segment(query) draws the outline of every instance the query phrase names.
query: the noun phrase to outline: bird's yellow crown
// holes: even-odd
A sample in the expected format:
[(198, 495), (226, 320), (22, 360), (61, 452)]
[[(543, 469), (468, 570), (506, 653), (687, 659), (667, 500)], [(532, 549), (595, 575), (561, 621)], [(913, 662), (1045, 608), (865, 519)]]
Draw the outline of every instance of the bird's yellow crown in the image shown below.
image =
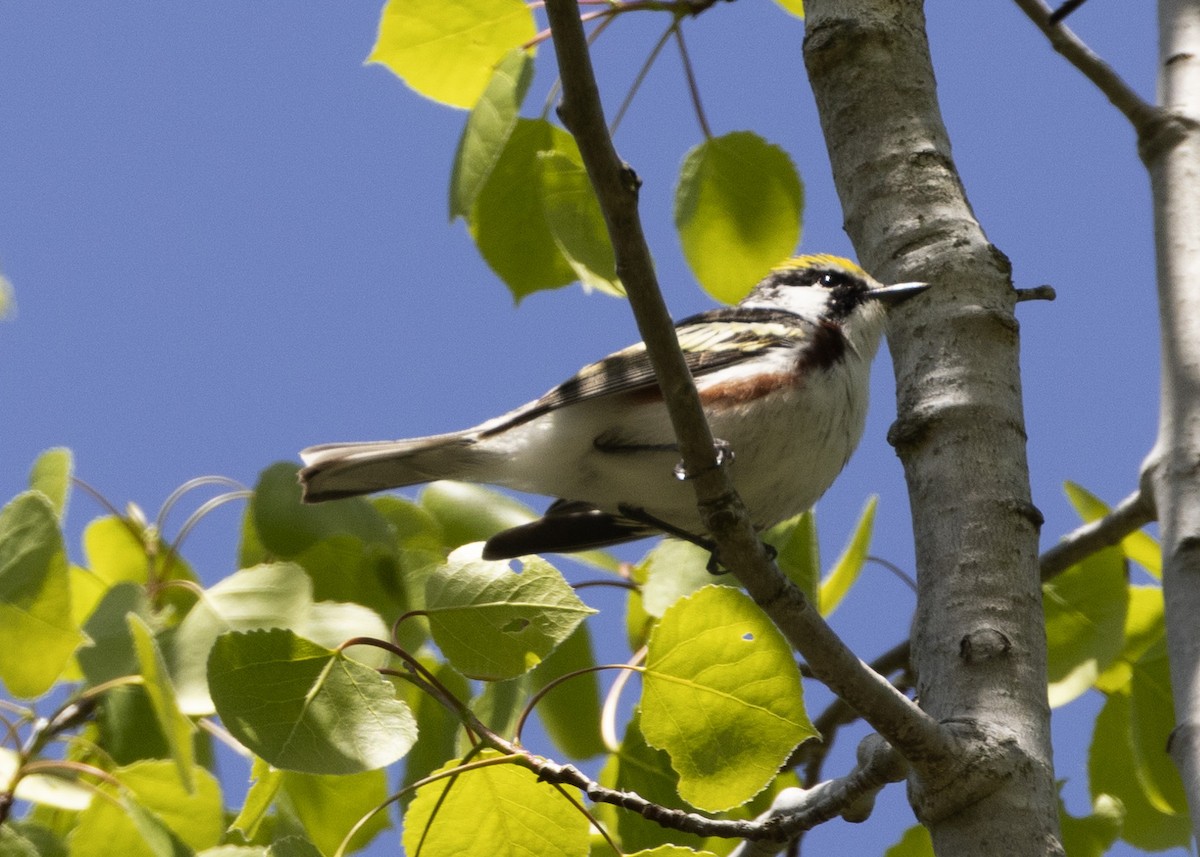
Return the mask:
[(780, 263), (772, 268), (772, 272), (792, 271), (807, 269), (833, 269), (858, 277), (867, 277), (866, 272), (859, 266), (848, 259), (828, 254), (806, 254), (792, 257)]

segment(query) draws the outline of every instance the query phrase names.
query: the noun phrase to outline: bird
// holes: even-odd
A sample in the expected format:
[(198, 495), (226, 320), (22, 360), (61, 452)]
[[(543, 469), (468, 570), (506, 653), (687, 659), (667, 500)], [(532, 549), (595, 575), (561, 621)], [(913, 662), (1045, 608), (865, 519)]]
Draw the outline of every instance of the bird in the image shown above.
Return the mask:
[[(304, 503), (316, 503), (444, 479), (486, 484), (557, 498), (539, 519), (494, 534), (483, 546), (482, 557), (493, 560), (595, 549), (663, 533), (710, 547), (692, 489), (685, 483), (673, 430), (644, 344), (640, 342), (590, 364), (536, 400), (463, 431), (411, 439), (318, 445), (302, 450), (299, 475)], [(855, 263), (834, 255), (812, 254), (792, 257), (772, 268), (739, 303), (702, 312), (676, 323), (676, 335), (728, 473), (760, 532), (811, 508), (843, 469), (864, 433), (870, 368), (885, 329), (887, 309), (928, 289), (927, 283), (880, 284)]]

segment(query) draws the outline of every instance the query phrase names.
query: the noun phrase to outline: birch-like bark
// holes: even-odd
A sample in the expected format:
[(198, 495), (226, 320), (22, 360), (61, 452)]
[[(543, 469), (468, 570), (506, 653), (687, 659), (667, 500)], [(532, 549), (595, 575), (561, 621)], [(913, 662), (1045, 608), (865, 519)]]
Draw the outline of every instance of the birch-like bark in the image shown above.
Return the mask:
[(1184, 779), (1195, 836), (1200, 836), (1200, 661), (1200, 0), (1160, 0), (1159, 100), (1168, 118), (1157, 135), (1139, 140), (1141, 153), (1150, 174), (1154, 208), (1156, 259), (1162, 341), (1160, 424), (1156, 446), (1147, 462), (1144, 477), (1157, 510), (1163, 549), (1163, 576), (1168, 646), (1177, 725), (1169, 749)]
[(921, 3), (916, 0), (808, 0), (805, 56), (850, 236), (865, 267), (884, 281), (924, 280), (935, 284), (927, 295), (894, 312), (890, 342), (898, 383), (898, 419), (890, 436), (904, 464), (914, 518), (919, 590), (912, 649), (920, 705), (941, 722), (972, 731), (1010, 752), (1013, 765), (967, 806), (952, 799), (956, 781), (970, 778), (970, 764), (939, 783), (910, 778), (910, 797), (919, 818), (930, 828), (937, 855), (1061, 854), (1049, 736), (1044, 627), (1037, 561), (1039, 514), (1030, 499), (1018, 358), (1018, 334), (1008, 262), (989, 242), (974, 217), (953, 164), (937, 101)]

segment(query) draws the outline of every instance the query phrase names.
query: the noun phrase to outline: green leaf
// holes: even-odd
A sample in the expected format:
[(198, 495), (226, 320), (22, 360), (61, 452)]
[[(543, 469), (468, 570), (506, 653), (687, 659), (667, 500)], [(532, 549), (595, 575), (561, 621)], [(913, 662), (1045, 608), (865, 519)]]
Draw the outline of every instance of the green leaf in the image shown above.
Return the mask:
[(1049, 699), (1052, 706), (1060, 706), (1076, 698), (1094, 685), (1098, 678), (1120, 655), (1124, 645), (1123, 635), (1129, 600), (1125, 563), (1120, 551), (1114, 547), (1094, 554), (1043, 585), (1043, 594), (1048, 650)]
[(573, 156), (558, 151), (540, 153), (541, 181), (545, 218), (556, 245), (586, 291), (592, 289), (615, 296), (624, 296), (624, 290), (617, 277), (615, 258), (604, 218), (586, 170), (577, 154)]
[(434, 639), (455, 668), (469, 677), (497, 680), (519, 676), (536, 666), (594, 610), (586, 606), (551, 565), (537, 557), (526, 558), (521, 574), (513, 573), (508, 562), (452, 558), (432, 575), (427, 584), (426, 609)]
[(830, 572), (821, 582), (819, 600), (821, 616), (831, 615), (856, 581), (866, 561), (873, 532), (873, 526), (878, 500), (878, 496), (872, 496), (868, 500), (847, 546)]
[(10, 281), (2, 275), (0, 275), (0, 321), (8, 320), (14, 316), (16, 312), (15, 292)]
[(302, 504), (296, 464), (280, 461), (261, 472), (250, 505), (258, 538), (265, 549), (278, 558), (291, 559), (329, 536), (344, 535), (354, 536), (367, 545), (377, 545), (384, 549), (393, 549), (394, 540), (387, 523), (366, 498), (358, 497), (313, 505)]
[(73, 460), (70, 448), (58, 447), (44, 451), (36, 460), (30, 472), (29, 485), (32, 490), (41, 492), (48, 498), (60, 521), (65, 518), (70, 490), (73, 467)]
[(218, 713), (233, 736), (275, 767), (312, 773), (348, 774), (383, 767), (404, 756), (416, 738), (415, 722), (409, 708), (395, 697), (394, 687), (369, 667), (281, 629), (226, 634), (217, 639), (209, 659), (209, 687)]
[[(373, 770), (350, 775), (337, 776), (308, 774), (291, 771), (284, 772), (282, 784), (296, 815), (312, 843), (324, 854), (334, 854), (357, 821), (387, 802), (389, 792), (385, 770)], [(363, 848), (390, 824), (386, 811), (379, 811), (354, 835), (347, 853)]]
[(427, 485), (420, 494), (420, 505), (441, 528), (445, 547), (452, 549), (468, 543), (485, 540), (500, 531), (529, 522), (538, 516), (529, 507), (495, 490), (469, 483), (450, 481), (437, 481)]
[(450, 189), (450, 218), (468, 218), (479, 193), (492, 171), (517, 123), (521, 105), (533, 77), (533, 58), (525, 50), (513, 49), (508, 52), (496, 67), (482, 96), (471, 110), (458, 146), (452, 170)]
[(149, 563), (144, 546), (132, 531), (124, 519), (110, 516), (92, 520), (85, 528), (83, 536), (83, 548), (89, 570), (110, 586), (123, 582), (129, 582), (144, 586), (149, 578)]
[(1117, 692), (1109, 695), (1096, 720), (1088, 757), (1089, 789), (1094, 802), (1102, 795), (1109, 795), (1119, 800), (1125, 809), (1125, 819), (1121, 834), (1122, 839), (1141, 849), (1155, 851), (1178, 847), (1187, 847), (1191, 840), (1191, 825), (1187, 815), (1164, 812), (1154, 806), (1142, 786), (1142, 776), (1132, 748), (1133, 740), (1130, 696), (1126, 693)]
[[(22, 777), (15, 790), (15, 798), (54, 808), (73, 811), (85, 810), (93, 798), (92, 790), (76, 783), (65, 770), (60, 776), (47, 773), (32, 773)], [(8, 791), (20, 763), (20, 757), (16, 751), (0, 746), (0, 790)]]
[(787, 641), (747, 596), (728, 587), (710, 586), (678, 602), (666, 612), (652, 633), (643, 678), (642, 727), (649, 744), (667, 750), (680, 777), (679, 795), (697, 808), (718, 812), (744, 803), (768, 785), (795, 746), (816, 734), (804, 710), (799, 672)]
[[(523, 857), (554, 854), (558, 857), (586, 857), (589, 852), (588, 818), (560, 792), (561, 788), (579, 801), (577, 791), (568, 787), (558, 787), (539, 781), (535, 773), (512, 764), (496, 764), (463, 772), (457, 777), (442, 779), (420, 788), (405, 817), (402, 846), (407, 854), (425, 857)], [(497, 758), (499, 754), (488, 750), (476, 757), (479, 762)], [(441, 770), (450, 771), (460, 763), (453, 762)]]
[(195, 727), (179, 708), (174, 690), (167, 673), (167, 668), (149, 627), (135, 612), (126, 616), (140, 671), (144, 681), (143, 686), (150, 701), (160, 728), (167, 741), (181, 781), (190, 792), (193, 788), (191, 772), (195, 764), (193, 745)]
[[(653, 803), (665, 806), (677, 805), (679, 776), (672, 767), (670, 757), (666, 752), (650, 746), (642, 733), (640, 712), (635, 711), (627, 726), (620, 745), (607, 761), (599, 777), (601, 784), (614, 789), (637, 793)], [(647, 849), (671, 843), (681, 846), (700, 848), (705, 839), (695, 834), (667, 829), (635, 813), (612, 809), (598, 805), (594, 809), (599, 812), (611, 811), (611, 816), (605, 816), (618, 835), (620, 842), (625, 850)]]
[[(586, 759), (604, 752), (605, 748), (600, 730), (601, 708), (598, 678), (596, 672), (584, 672), (563, 681), (547, 693), (538, 703), (536, 713), (547, 733), (562, 752), (576, 759)], [(541, 690), (554, 680), (596, 665), (587, 623), (581, 623), (531, 674), (534, 690)]]
[(484, 92), (495, 67), (509, 51), (530, 41), (537, 34), (531, 10), (520, 0), (461, 0), (448, 4), (440, 0), (389, 0), (383, 8), (377, 40), (366, 62), (382, 64), (421, 95), (457, 107), (472, 107)]
[(662, 845), (648, 850), (638, 851), (628, 855), (628, 857), (717, 857), (712, 851), (694, 849), (676, 845)]
[(1124, 646), (1120, 655), (1096, 680), (1095, 687), (1105, 693), (1109, 693), (1125, 689), (1131, 679), (1135, 663), (1165, 634), (1164, 605), (1162, 588), (1156, 585), (1146, 586), (1130, 585), (1128, 589), (1129, 602), (1124, 629)]
[(268, 857), (323, 857), (320, 851), (311, 843), (299, 836), (292, 835), (274, 841), (268, 850)]
[(919, 824), (905, 831), (900, 840), (885, 851), (885, 857), (934, 857), (932, 842), (928, 829)]
[(84, 626), (89, 643), (78, 650), (76, 658), (89, 685), (93, 687), (119, 677), (137, 674), (138, 661), (127, 617), (132, 613), (147, 619), (153, 614), (144, 587), (134, 583), (119, 583), (108, 590)]
[(253, 758), (251, 772), (251, 784), (239, 813), (230, 825), (230, 831), (237, 830), (248, 840), (253, 840), (258, 833), (282, 784), (285, 772), (272, 767), (258, 756)]
[[(402, 785), (406, 787), (423, 778), (457, 756), (457, 740), (461, 724), (458, 718), (436, 699), (407, 683), (402, 684), (415, 715), (420, 738), (405, 760)], [(464, 700), (470, 697), (471, 689), (468, 681), (446, 663), (426, 654), (421, 656), (421, 662), (457, 699)]]
[(818, 604), (818, 582), (820, 575), (820, 558), (815, 515), (812, 509), (768, 529), (763, 536), (764, 541), (777, 550), (776, 563), (788, 578), (799, 587), (812, 604)]
[(495, 273), (502, 279), (518, 301), (536, 291), (564, 286), (578, 278), (575, 271), (563, 256), (547, 221), (539, 152), (560, 152), (574, 159), (579, 159), (577, 147), (568, 133), (544, 120), (520, 119), (484, 185), (477, 195), (468, 223), (471, 234), (481, 254)]
[(736, 581), (729, 576), (714, 579), (714, 575), (706, 569), (711, 556), (710, 552), (690, 543), (675, 539), (664, 539), (657, 544), (645, 555), (637, 570), (637, 576), (644, 581), (641, 592), (643, 609), (651, 616), (659, 617), (678, 600), (714, 583), (720, 585), (736, 586)]
[[(1162, 580), (1161, 547), (1155, 539), (1141, 529), (1125, 537), (1120, 544), (1127, 558), (1139, 564), (1156, 579)], [(1085, 522), (1090, 522), (1104, 517), (1111, 512), (1111, 508), (1094, 494), (1075, 483), (1067, 481), (1064, 485), (1064, 489), (1073, 507)]]
[[(285, 628), (328, 648), (335, 648), (352, 637), (389, 638), (388, 628), (378, 615), (358, 604), (313, 602), (311, 581), (301, 568), (291, 563), (276, 563), (239, 571), (209, 589), (183, 620), (176, 631), (170, 661), (182, 711), (198, 717), (213, 712), (213, 703), (209, 695), (207, 669), (210, 652), (216, 639), (225, 632)], [(349, 656), (372, 667), (382, 666), (388, 658), (382, 650), (366, 647), (355, 647)]]
[(1130, 723), (1133, 750), (1138, 778), (1148, 799), (1154, 807), (1165, 814), (1187, 816), (1187, 800), (1178, 770), (1168, 754), (1168, 748), (1175, 725), (1172, 688), (1165, 639), (1161, 638), (1134, 666), (1130, 688)]
[[(498, 734), (505, 736), (515, 735), (517, 723), (531, 696), (532, 680), (529, 672), (510, 679), (486, 682), (478, 696), (470, 702), (470, 708), (477, 718)], [(458, 755), (464, 755), (470, 752), (474, 745), (472, 741), (464, 731), (459, 731)]]
[(73, 619), (68, 564), (56, 513), (49, 500), (39, 492), (25, 492), (0, 510), (0, 677), (14, 696), (28, 698), (40, 696), (57, 681), (84, 638)]
[(0, 857), (68, 857), (67, 847), (54, 832), (43, 826), (31, 822), (10, 820), (0, 828)]
[(70, 839), (72, 857), (109, 857), (118, 853), (124, 857), (158, 857), (163, 854), (182, 855), (216, 846), (220, 841), (224, 820), (220, 787), (212, 774), (201, 768), (194, 769), (195, 789), (190, 792), (179, 779), (175, 766), (169, 761), (155, 760), (137, 763), (113, 772), (122, 786), (118, 791), (106, 785), (102, 789), (118, 798), (119, 806), (108, 800), (96, 800), (82, 813)]
[(675, 195), (675, 222), (688, 263), (703, 288), (717, 299), (730, 303), (740, 300), (770, 269), (793, 253), (800, 236), (803, 195), (802, 183), (787, 153), (747, 130), (705, 140), (686, 155)]
[(1123, 825), (1125, 811), (1120, 801), (1109, 795), (1102, 795), (1095, 797), (1091, 814), (1083, 817), (1071, 816), (1060, 801), (1059, 814), (1063, 848), (1068, 857), (1100, 857), (1107, 853), (1119, 835)]
[(170, 755), (170, 747), (167, 738), (162, 731), (148, 694), (141, 685), (121, 685), (113, 688), (104, 694), (104, 704), (100, 707), (96, 721), (99, 731), (99, 743), (118, 765), (130, 765), (140, 761), (167, 759)]

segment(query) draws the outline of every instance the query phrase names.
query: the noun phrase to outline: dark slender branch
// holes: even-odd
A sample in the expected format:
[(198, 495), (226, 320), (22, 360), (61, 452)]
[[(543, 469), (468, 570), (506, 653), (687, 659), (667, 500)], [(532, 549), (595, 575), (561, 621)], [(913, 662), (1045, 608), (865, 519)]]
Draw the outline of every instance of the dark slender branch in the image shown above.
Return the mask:
[(724, 470), (654, 274), (653, 265), (637, 212), (638, 180), (634, 172), (620, 161), (608, 133), (578, 8), (575, 0), (546, 0), (563, 92), (558, 114), (576, 140), (603, 213), (614, 250), (617, 273), (625, 287), (640, 332), (655, 371), (679, 446), (684, 470), (696, 493), (698, 506), (707, 529), (718, 546), (721, 559), (813, 668), (814, 674), (855, 709), (909, 759), (932, 764), (953, 754), (956, 746), (950, 734), (885, 679), (869, 670), (843, 643), (798, 590), (778, 570), (753, 529), (746, 510)]
[(1052, 12), (1049, 18), (1050, 25), (1056, 25), (1060, 23), (1073, 12), (1083, 5), (1086, 0), (1067, 0)]
[(705, 140), (712, 139), (712, 132), (710, 127), (700, 99), (699, 87), (682, 32), (677, 25), (674, 29), (674, 33), (683, 66), (691, 100)]
[(1155, 511), (1140, 489), (1124, 499), (1106, 516), (1086, 524), (1067, 535), (1057, 544), (1043, 553), (1038, 561), (1042, 580), (1046, 581), (1100, 550), (1117, 544), (1127, 536), (1154, 520)]

